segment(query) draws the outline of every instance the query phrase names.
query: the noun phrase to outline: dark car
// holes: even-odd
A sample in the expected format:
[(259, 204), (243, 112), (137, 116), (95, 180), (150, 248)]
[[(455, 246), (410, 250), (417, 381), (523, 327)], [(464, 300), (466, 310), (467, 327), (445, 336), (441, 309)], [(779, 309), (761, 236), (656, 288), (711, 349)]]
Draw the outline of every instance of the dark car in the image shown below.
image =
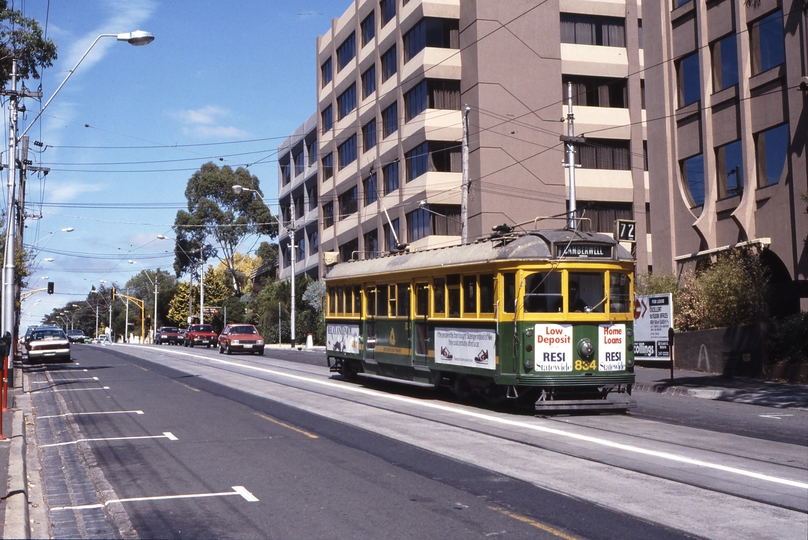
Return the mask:
[(234, 352), (245, 352), (263, 355), (264, 351), (264, 341), (262, 337), (254, 326), (250, 324), (230, 324), (225, 327), (218, 339), (219, 354), (225, 353), (230, 354)]
[(213, 330), (212, 326), (208, 324), (193, 324), (186, 330), (183, 341), (183, 345), (187, 347), (201, 346), (203, 345), (207, 347), (216, 346), (218, 341), (218, 336)]
[(28, 362), (48, 360), (59, 360), (67, 362), (71, 361), (70, 354), (70, 342), (62, 329), (58, 327), (50, 326), (41, 326), (33, 330), (26, 345)]
[(86, 337), (82, 330), (78, 329), (68, 330), (66, 333), (68, 340), (72, 343), (84, 343), (86, 338)]
[(165, 326), (158, 328), (155, 337), (155, 344), (160, 345), (164, 344), (175, 345), (179, 345), (183, 343), (183, 335), (178, 327)]

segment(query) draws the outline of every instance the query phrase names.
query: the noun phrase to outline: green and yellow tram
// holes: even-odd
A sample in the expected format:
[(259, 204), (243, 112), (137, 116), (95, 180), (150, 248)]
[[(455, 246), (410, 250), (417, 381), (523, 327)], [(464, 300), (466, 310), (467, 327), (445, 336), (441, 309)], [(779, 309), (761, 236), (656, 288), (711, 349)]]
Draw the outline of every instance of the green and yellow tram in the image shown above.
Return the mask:
[(632, 310), (634, 261), (630, 253), (610, 236), (565, 230), (516, 233), (508, 231), (471, 244), (403, 253), (337, 264), (327, 274), (327, 355), (329, 367), (349, 380), (362, 376), (433, 387), (447, 385), (459, 396), (480, 395), (493, 402), (507, 400), (543, 412), (586, 408), (605, 409), (628, 409), (636, 405), (630, 396), (634, 379)]

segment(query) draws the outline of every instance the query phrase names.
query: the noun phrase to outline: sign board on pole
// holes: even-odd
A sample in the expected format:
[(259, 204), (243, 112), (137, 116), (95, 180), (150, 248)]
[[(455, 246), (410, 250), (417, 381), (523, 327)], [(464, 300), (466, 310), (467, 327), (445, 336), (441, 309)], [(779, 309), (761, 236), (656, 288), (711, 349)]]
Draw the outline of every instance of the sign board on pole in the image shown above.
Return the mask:
[(635, 361), (670, 361), (669, 329), (673, 327), (673, 311), (672, 294), (666, 294), (646, 295), (636, 296), (634, 306), (634, 355)]

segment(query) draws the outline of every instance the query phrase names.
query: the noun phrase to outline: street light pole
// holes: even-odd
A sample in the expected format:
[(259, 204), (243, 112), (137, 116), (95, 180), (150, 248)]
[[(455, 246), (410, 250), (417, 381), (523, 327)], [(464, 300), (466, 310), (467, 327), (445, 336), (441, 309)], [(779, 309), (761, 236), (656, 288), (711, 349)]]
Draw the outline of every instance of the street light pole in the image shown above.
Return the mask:
[[(138, 30), (133, 32), (117, 34), (101, 34), (92, 43), (55, 91), (28, 126), (19, 136), (17, 135), (18, 123), (17, 60), (13, 57), (12, 64), (11, 92), (9, 102), (9, 133), (7, 214), (6, 219), (7, 224), (6, 233), (5, 258), (3, 270), (2, 319), (1, 323), (3, 336), (8, 332), (15, 343), (16, 324), (14, 320), (16, 299), (15, 253), (16, 233), (16, 204), (14, 194), (15, 187), (17, 143), (37, 121), (41, 115), (98, 41), (106, 37), (114, 37), (121, 41), (126, 41), (132, 45), (139, 46), (145, 45), (154, 40), (154, 36), (148, 32)], [(13, 353), (10, 357), (9, 364), (13, 359)]]
[[(158, 297), (157, 274), (155, 271), (155, 279), (153, 280), (149, 277), (147, 272), (144, 267), (143, 273), (152, 284), (154, 289), (154, 317), (152, 323), (152, 343), (154, 343), (156, 337), (157, 321), (157, 307)], [(129, 260), (129, 264), (141, 264), (136, 261)]]
[[(189, 298), (188, 321), (189, 326), (192, 320), (192, 286), (193, 274), (194, 268), (189, 273)], [(202, 271), (200, 271), (199, 279), (200, 283), (200, 295), (203, 295), (204, 279), (204, 275)], [(174, 238), (175, 243), (175, 247), (179, 249), (185, 254), (189, 261), (193, 262), (193, 260), (189, 254), (183, 249)], [(161, 240), (172, 239), (162, 234), (158, 234), (157, 238)], [(203, 248), (199, 248), (201, 257)], [(200, 316), (202, 312), (202, 308), (200, 306)], [(200, 304), (202, 304), (202, 298), (200, 298)], [(200, 324), (203, 322), (200, 318)]]

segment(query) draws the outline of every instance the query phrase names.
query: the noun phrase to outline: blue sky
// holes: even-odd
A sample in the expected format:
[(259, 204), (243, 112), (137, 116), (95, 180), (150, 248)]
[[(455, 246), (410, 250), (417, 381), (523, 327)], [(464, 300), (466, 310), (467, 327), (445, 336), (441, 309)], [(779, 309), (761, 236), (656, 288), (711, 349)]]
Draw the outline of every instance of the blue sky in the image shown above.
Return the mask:
[[(234, 167), (247, 165), (260, 180), (265, 199), (277, 213), (277, 146), (315, 111), (316, 41), (349, 6), (351, 0), (236, 0), (229, 2), (201, 0), (9, 0), (9, 4), (38, 20), (58, 47), (58, 59), (39, 81), (27, 81), (26, 88), (34, 91), (41, 82), (43, 100), (23, 99), (27, 112), (20, 116), (20, 130), (24, 130), (98, 35), (143, 30), (154, 33), (155, 42), (140, 48), (107, 37), (98, 42), (29, 132), (34, 166), (51, 168), (48, 176), (29, 175), (25, 212), (42, 215), (42, 219), (27, 219), (24, 242), (38, 250), (29, 289), (45, 287), (48, 280), (55, 283), (56, 294), (35, 293), (23, 303), (20, 327), (37, 323), (54, 308), (85, 299), (91, 287), (104, 281), (121, 285), (143, 268), (173, 270), (173, 242), (157, 240), (158, 233), (171, 237), (175, 214), (185, 203), (184, 192), (188, 178), (208, 160)], [(4, 109), (5, 141), (8, 133), (8, 112)]]

